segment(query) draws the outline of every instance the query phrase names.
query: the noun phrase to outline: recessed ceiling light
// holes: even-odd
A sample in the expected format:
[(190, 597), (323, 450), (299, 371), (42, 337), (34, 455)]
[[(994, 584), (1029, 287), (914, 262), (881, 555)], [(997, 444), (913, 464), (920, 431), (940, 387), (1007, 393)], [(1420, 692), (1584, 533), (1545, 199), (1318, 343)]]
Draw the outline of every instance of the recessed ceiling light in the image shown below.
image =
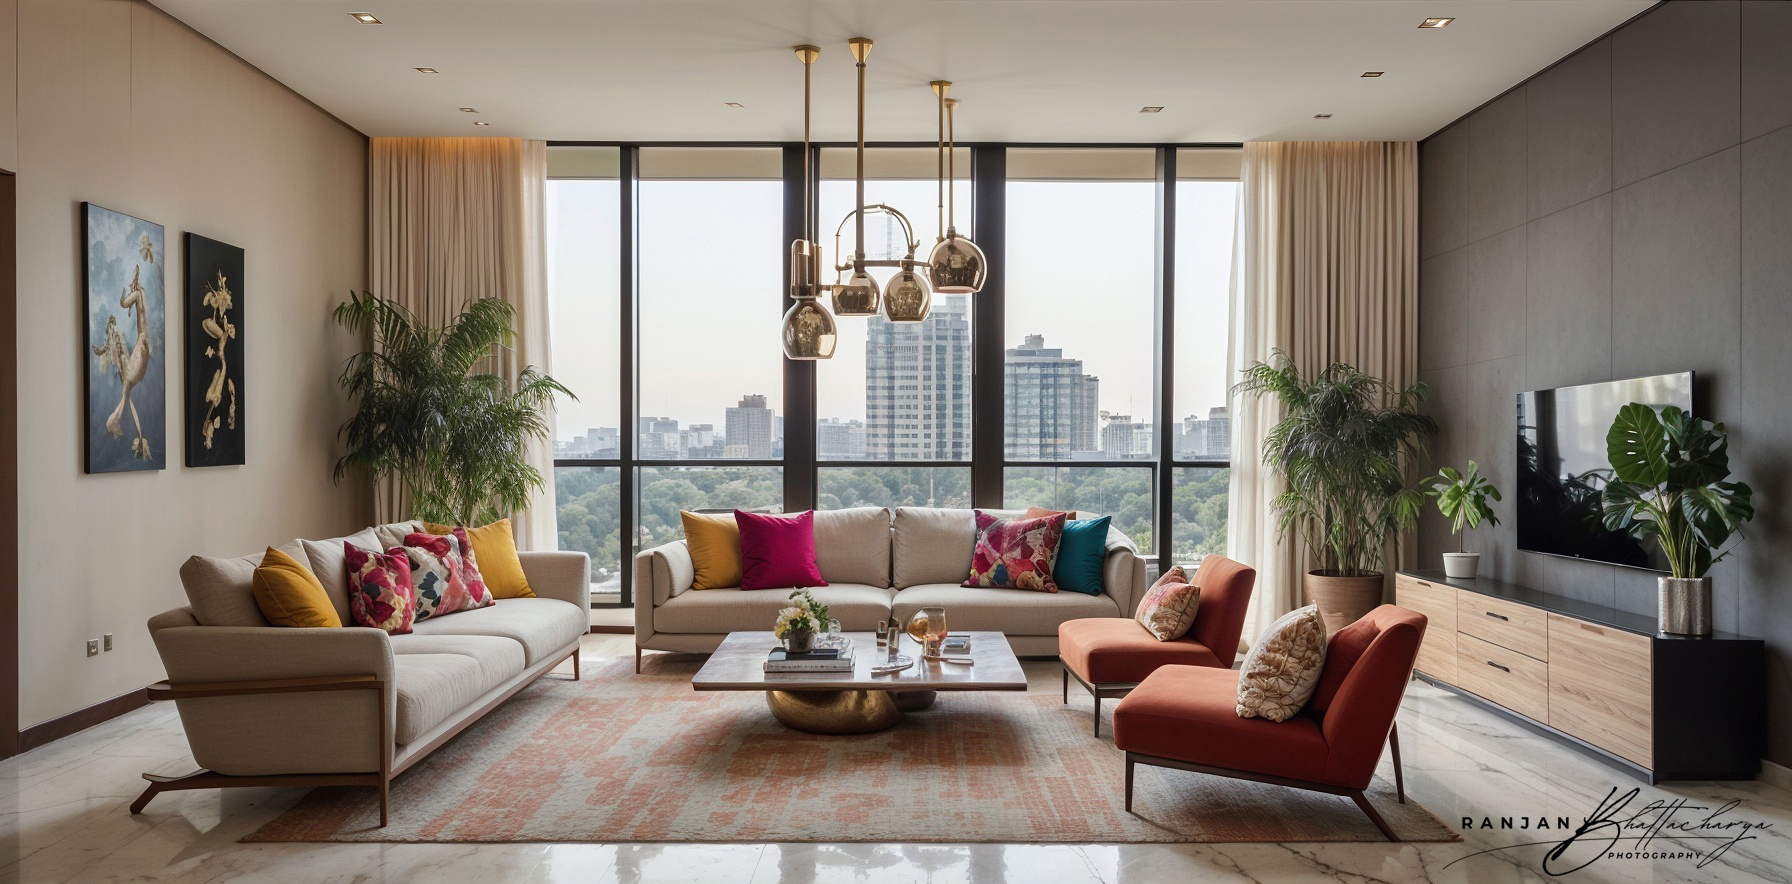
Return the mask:
[(371, 13), (363, 12), (354, 12), (349, 14), (357, 23), (377, 25), (384, 23)]
[(439, 74), (438, 70), (431, 67), (418, 67), (414, 69), (419, 73), (428, 74)]
[(1384, 75), (1384, 71), (1366, 71), (1359, 76), (1362, 78), (1378, 78)]
[(724, 102), (727, 107), (739, 109), (744, 108), (744, 104), (737, 102)]
[(465, 113), (476, 113), (478, 112), (475, 108), (469, 107), (460, 107), (458, 111)]
[(474, 121), (473, 125), (478, 126), (487, 126), (492, 125), (488, 122), (484, 121)]
[(1140, 109), (1139, 113), (1144, 113), (1153, 114), (1162, 112), (1164, 108), (1163, 106), (1145, 106)]
[(1314, 115), (1314, 119), (1330, 119), (1333, 115), (1329, 113), (1322, 113)]
[(1418, 27), (1424, 29), (1440, 29), (1446, 27), (1454, 21), (1454, 17), (1430, 17), (1425, 19)]

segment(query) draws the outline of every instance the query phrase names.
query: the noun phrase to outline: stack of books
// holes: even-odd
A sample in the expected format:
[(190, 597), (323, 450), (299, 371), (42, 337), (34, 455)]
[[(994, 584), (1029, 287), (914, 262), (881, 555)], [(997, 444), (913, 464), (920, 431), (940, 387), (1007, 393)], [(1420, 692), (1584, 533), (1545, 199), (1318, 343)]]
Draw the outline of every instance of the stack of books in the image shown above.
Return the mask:
[(762, 670), (769, 675), (778, 675), (851, 672), (855, 668), (852, 647), (842, 648), (819, 648), (804, 652), (790, 652), (782, 648), (774, 648), (768, 654)]

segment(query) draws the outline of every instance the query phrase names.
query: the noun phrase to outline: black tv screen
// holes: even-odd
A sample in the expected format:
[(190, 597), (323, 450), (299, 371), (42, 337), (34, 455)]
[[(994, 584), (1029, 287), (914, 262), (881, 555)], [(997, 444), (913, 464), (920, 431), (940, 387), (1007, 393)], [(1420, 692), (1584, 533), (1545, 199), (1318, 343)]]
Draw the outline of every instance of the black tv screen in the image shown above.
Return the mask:
[(1656, 542), (1643, 542), (1622, 531), (1610, 531), (1603, 526), (1600, 495), (1612, 473), (1607, 453), (1607, 433), (1620, 408), (1635, 401), (1659, 409), (1672, 405), (1693, 412), (1693, 373), (1680, 373), (1521, 393), (1517, 400), (1518, 436), (1516, 523), (1518, 547), (1522, 550), (1663, 571), (1669, 568)]

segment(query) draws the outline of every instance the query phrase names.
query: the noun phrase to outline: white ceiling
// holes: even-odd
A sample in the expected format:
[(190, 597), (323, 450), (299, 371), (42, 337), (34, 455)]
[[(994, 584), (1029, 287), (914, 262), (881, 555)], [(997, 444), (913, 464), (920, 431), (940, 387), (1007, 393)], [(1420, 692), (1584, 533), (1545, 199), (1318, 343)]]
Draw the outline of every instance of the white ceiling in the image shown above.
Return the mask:
[[(1068, 0), (168, 0), (153, 2), (368, 135), (503, 135), (566, 140), (671, 141), (787, 141), (801, 138), (802, 67), (789, 48), (805, 41), (823, 47), (816, 69), (816, 140), (852, 139), (854, 78), (847, 38), (870, 36), (868, 139), (932, 141), (937, 113), (928, 80), (954, 80), (961, 142), (1232, 142), (1256, 140), (1420, 139), (1652, 5), (1654, 0)], [(1425, 16), (1457, 16), (1443, 31), (1416, 28)], [(383, 25), (357, 25), (349, 11), (378, 15)], [(1162, 105), (1161, 114), (1139, 114), (1145, 105)], [(1387, 71), (1380, 79), (1360, 78), (1365, 70)]]

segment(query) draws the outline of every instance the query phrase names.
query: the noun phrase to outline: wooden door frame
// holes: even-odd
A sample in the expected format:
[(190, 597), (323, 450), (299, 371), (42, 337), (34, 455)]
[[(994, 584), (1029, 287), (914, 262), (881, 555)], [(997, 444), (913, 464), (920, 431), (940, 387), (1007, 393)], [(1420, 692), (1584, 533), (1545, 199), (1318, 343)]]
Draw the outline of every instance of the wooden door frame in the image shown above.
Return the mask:
[(19, 613), (18, 522), (19, 518), (18, 391), (19, 366), (17, 349), (16, 180), (14, 173), (0, 169), (0, 365), (8, 369), (6, 380), (0, 382), (0, 413), (11, 416), (0, 422), (0, 643), (0, 758), (15, 756), (20, 750), (19, 705)]

